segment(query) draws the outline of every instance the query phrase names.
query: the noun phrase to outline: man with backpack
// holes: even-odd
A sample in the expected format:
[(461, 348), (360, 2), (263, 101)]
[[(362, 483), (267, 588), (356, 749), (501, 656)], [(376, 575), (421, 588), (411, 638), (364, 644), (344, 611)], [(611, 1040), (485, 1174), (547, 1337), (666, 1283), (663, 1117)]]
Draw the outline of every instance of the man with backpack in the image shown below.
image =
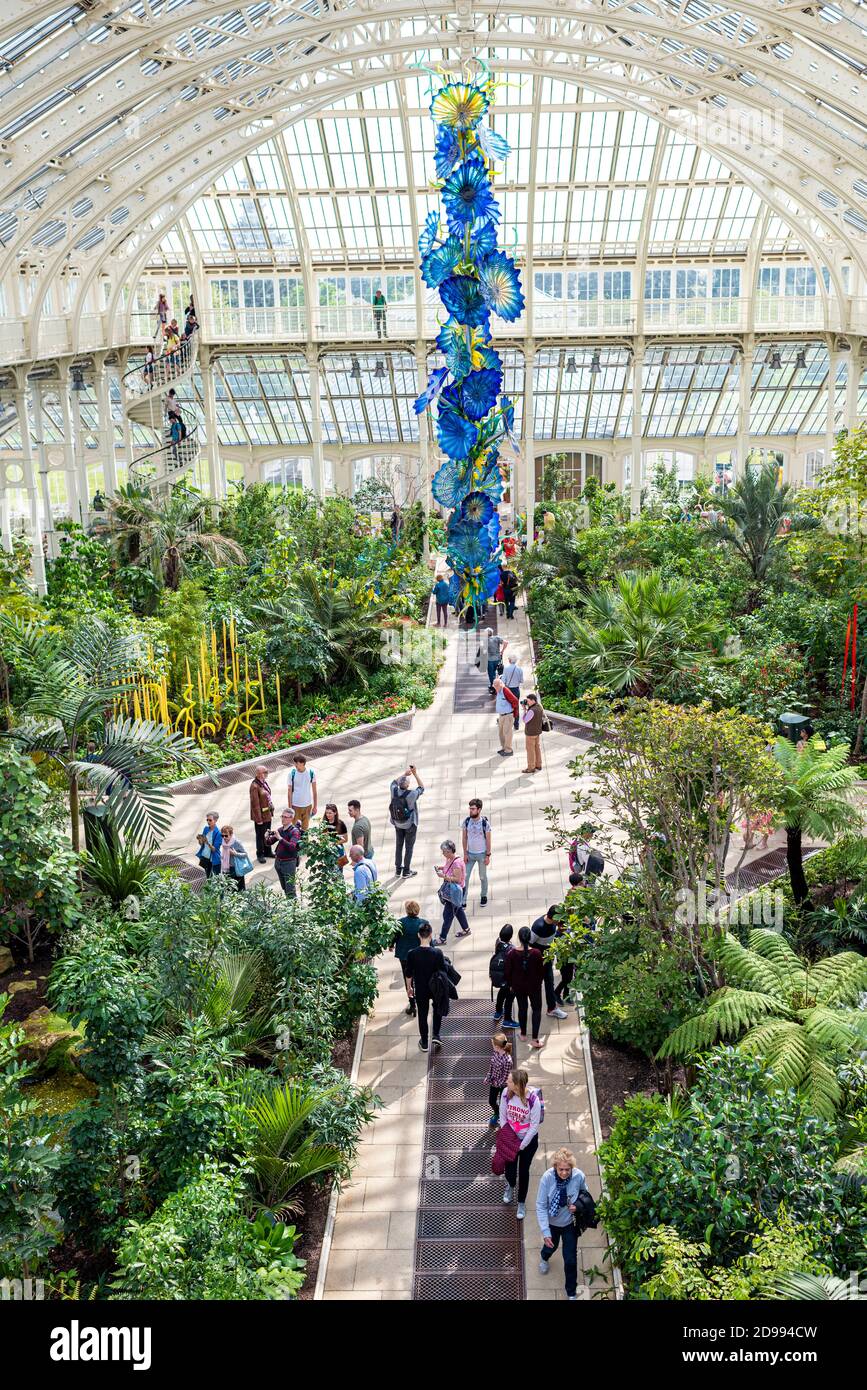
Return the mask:
[(429, 1035), (428, 1012), (433, 1001), (433, 1044), (436, 1051), (441, 1048), (440, 1032), (442, 1012), (433, 998), (436, 988), (433, 984), (434, 977), (445, 970), (445, 957), (440, 949), (432, 945), (432, 927), (426, 922), (418, 931), (418, 946), (411, 950), (406, 960), (406, 975), (410, 985), (410, 999), (415, 1001), (419, 1031), (419, 1049), (427, 1053), (429, 1046)]
[(481, 888), (480, 905), (485, 906), (488, 900), (488, 883), (487, 870), (491, 856), (491, 827), (488, 819), (481, 814), (483, 805), (481, 799), (474, 798), (469, 801), (469, 814), (464, 820), (462, 826), (462, 839), (463, 857), (467, 867), (463, 895), (463, 906), (466, 907), (469, 882), (474, 864), (478, 864)]
[[(391, 782), (390, 789), (389, 817), (395, 832), (395, 875), (407, 878), (417, 873), (410, 866), (419, 823), (417, 803), (425, 788), (415, 766), (411, 764), (403, 775)], [(416, 788), (410, 788), (410, 777), (415, 778)]]
[(590, 880), (603, 874), (605, 865), (604, 856), (593, 848), (591, 841), (592, 830), (586, 834), (579, 835), (570, 843), (568, 854), (570, 872), (582, 874), (586, 880)]
[(544, 961), (543, 979), (548, 1016), (562, 1020), (568, 1015), (558, 1002), (553, 979), (553, 963), (548, 949), (553, 943), (559, 932), (557, 920), (561, 909), (560, 904), (549, 906), (545, 915), (533, 921), (531, 928), (531, 945), (542, 952)]
[(519, 1025), (511, 1019), (511, 1013), (514, 997), (506, 978), (506, 958), (512, 948), (514, 929), (511, 923), (506, 923), (501, 929), (492, 955), (489, 961), (489, 977), (491, 984), (491, 993), (494, 1004), (493, 1020), (508, 1029), (517, 1029)]

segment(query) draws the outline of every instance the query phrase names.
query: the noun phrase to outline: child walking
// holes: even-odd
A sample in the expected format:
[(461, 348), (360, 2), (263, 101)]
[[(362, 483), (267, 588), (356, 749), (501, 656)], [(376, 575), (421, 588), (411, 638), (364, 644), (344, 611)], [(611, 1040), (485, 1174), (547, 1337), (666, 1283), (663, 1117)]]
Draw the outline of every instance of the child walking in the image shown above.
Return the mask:
[(499, 1124), (500, 1100), (503, 1089), (512, 1068), (512, 1046), (509, 1038), (504, 1032), (497, 1032), (492, 1038), (492, 1051), (488, 1071), (485, 1079), (489, 1087), (489, 1101), (493, 1114), (488, 1126), (494, 1128)]

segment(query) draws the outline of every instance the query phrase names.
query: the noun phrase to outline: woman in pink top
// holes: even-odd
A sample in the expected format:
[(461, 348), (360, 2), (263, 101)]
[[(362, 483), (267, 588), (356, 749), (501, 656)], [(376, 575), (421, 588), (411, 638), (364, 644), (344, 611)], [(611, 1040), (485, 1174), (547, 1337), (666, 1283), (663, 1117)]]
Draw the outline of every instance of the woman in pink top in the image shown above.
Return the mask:
[(443, 880), (437, 894), (443, 906), (443, 920), (441, 934), (436, 944), (440, 946), (445, 945), (453, 920), (457, 917), (460, 929), (456, 934), (456, 941), (471, 934), (463, 904), (464, 887), (466, 880), (466, 866), (464, 861), (457, 856), (455, 843), (447, 839), (440, 846), (445, 860), (441, 866), (435, 866), (435, 872)]
[(530, 1166), (538, 1148), (538, 1134), (542, 1116), (541, 1100), (538, 1092), (529, 1087), (529, 1077), (527, 1071), (519, 1068), (511, 1071), (500, 1099), (499, 1122), (501, 1127), (507, 1124), (515, 1131), (521, 1140), (520, 1150), (513, 1161), (506, 1164), (505, 1171), (506, 1184), (503, 1199), (504, 1203), (510, 1204), (517, 1188), (517, 1219), (524, 1220), (526, 1199), (528, 1191)]

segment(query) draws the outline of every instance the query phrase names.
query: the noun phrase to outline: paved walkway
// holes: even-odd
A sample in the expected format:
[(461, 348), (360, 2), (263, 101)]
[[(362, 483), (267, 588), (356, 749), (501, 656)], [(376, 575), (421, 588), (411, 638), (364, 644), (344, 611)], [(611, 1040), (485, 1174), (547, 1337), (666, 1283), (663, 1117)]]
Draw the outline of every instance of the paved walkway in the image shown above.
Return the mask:
[[(460, 827), (470, 796), (481, 796), (493, 833), (489, 902), (479, 907), (479, 880), (474, 872), (468, 909), (473, 935), (456, 944), (452, 930), (449, 952), (462, 976), (460, 997), (490, 1000), (487, 965), (500, 926), (510, 920), (517, 930), (563, 897), (569, 885), (565, 854), (544, 851), (548, 840), (543, 807), (557, 805), (568, 816), (575, 784), (566, 765), (584, 745), (566, 734), (543, 735), (543, 772), (522, 776), (524, 739), (517, 734), (513, 758), (499, 758), (494, 712), (457, 714), (452, 710), (458, 645), (467, 639), (452, 630), (446, 663), (432, 708), (417, 715), (403, 763), (416, 762), (427, 788), (419, 804), (420, 828), (413, 864), (419, 875), (394, 889), (393, 906), (399, 916), (405, 897), (418, 898), (422, 911), (436, 926), (442, 918), (433, 866), (441, 861), (438, 845), (447, 836), (460, 843)], [(427, 1057), (418, 1050), (417, 1024), (405, 1015), (406, 998), (397, 962), (389, 954), (377, 961), (381, 993), (366, 1030), (359, 1080), (374, 1087), (385, 1104), (365, 1133), (353, 1179), (340, 1196), (324, 1295), (327, 1300), (411, 1299), (419, 1180), (421, 1172)], [(531, 1203), (549, 1154), (568, 1142), (596, 1197), (600, 1191), (581, 1038), (574, 1009), (567, 1020), (561, 1023), (543, 1016), (544, 1050), (519, 1059), (530, 1071), (531, 1082), (544, 1088), (546, 1114), (530, 1189)], [(377, 854), (381, 872), (392, 865), (392, 832), (386, 832), (382, 803), (387, 800), (388, 773), (400, 760), (387, 757), (391, 743), (407, 743), (403, 737), (373, 746), (377, 776), (365, 769), (363, 789), (372, 784)], [(526, 1282), (528, 1299), (564, 1298), (562, 1265), (556, 1256), (548, 1277), (537, 1274), (540, 1239), (531, 1204), (526, 1220)], [(599, 1230), (581, 1237), (583, 1273), (603, 1264), (605, 1235)], [(529, 665), (526, 625), (521, 611), (511, 623), (501, 619), (499, 628)], [(340, 805), (353, 789), (341, 775)], [(480, 1098), (486, 1099), (483, 1060), (478, 1081)], [(604, 1286), (597, 1278), (590, 1293)]]

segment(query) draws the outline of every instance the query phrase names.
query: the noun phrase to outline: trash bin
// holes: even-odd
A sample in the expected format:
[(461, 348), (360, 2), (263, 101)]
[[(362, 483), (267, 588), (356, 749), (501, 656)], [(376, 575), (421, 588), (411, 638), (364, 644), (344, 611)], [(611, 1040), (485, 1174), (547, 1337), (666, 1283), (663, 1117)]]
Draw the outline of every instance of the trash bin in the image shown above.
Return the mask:
[(808, 716), (794, 712), (785, 712), (779, 716), (779, 726), (781, 734), (796, 743), (804, 733), (809, 738), (812, 733), (812, 727)]

